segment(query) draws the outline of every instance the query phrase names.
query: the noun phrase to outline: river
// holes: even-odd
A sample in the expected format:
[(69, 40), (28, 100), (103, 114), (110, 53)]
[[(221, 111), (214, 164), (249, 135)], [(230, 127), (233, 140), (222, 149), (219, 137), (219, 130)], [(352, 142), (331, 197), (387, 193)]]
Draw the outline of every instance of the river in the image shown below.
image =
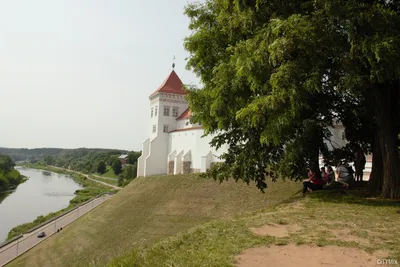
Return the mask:
[(23, 175), (29, 178), (27, 181), (19, 185), (15, 191), (10, 193), (6, 196), (0, 194), (0, 244), (4, 241), (12, 228), (18, 225), (32, 221), (41, 215), (46, 215), (51, 212), (55, 212), (67, 207), (69, 205), (69, 201), (75, 197), (74, 191), (83, 188), (68, 175), (21, 167), (15, 168)]

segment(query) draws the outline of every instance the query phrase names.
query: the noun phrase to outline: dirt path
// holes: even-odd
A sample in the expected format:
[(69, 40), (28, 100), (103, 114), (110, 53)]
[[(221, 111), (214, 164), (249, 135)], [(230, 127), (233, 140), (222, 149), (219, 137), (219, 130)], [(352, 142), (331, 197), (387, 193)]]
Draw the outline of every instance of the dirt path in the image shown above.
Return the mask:
[(64, 171), (73, 172), (84, 176), (89, 180), (102, 184), (106, 186), (113, 187), (111, 188), (119, 190), (123, 188), (110, 184), (109, 184), (105, 182), (99, 181), (95, 179), (90, 178), (89, 175), (72, 170), (58, 167), (52, 166), (54, 168), (59, 169)]

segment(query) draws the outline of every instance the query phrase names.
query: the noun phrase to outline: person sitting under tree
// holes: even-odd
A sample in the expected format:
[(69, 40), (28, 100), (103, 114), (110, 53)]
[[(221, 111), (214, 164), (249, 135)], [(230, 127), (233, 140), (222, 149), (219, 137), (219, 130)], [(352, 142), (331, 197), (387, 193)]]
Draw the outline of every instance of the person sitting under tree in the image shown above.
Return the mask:
[(308, 179), (305, 179), (303, 182), (303, 195), (304, 197), (307, 191), (311, 193), (313, 191), (322, 189), (322, 188), (324, 184), (324, 180), (322, 179), (321, 172), (317, 169), (319, 168), (311, 167), (308, 173)]
[(350, 183), (353, 177), (353, 176), (349, 170), (342, 162), (338, 162), (337, 165), (336, 169), (337, 177), (337, 182), (343, 184), (344, 188), (348, 189)]
[(328, 166), (327, 169), (327, 183), (330, 184), (334, 182), (335, 180), (335, 175), (332, 167), (330, 166)]

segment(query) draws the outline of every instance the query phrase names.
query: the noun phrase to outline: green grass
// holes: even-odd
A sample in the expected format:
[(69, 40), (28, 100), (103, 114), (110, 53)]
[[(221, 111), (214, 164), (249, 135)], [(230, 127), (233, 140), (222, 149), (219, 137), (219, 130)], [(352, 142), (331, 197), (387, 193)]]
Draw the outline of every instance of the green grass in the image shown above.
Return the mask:
[[(355, 247), (370, 253), (379, 251), (384, 254), (385, 258), (400, 259), (400, 227), (399, 220), (400, 202), (388, 201), (368, 198), (357, 191), (344, 195), (336, 191), (319, 191), (304, 199), (300, 197), (293, 198), (289, 201), (253, 214), (233, 219), (217, 220), (189, 230), (167, 240), (146, 248), (134, 249), (128, 254), (115, 260), (108, 266), (153, 266), (234, 266), (236, 255), (249, 248), (268, 245), (305, 244), (313, 244), (320, 246), (335, 245), (345, 247)], [(261, 237), (254, 234), (248, 228), (267, 224), (288, 225), (299, 225), (299, 231), (290, 233), (288, 237), (279, 238), (270, 236)], [(337, 231), (347, 231), (345, 236), (334, 236)]]
[(113, 170), (110, 166), (107, 166), (107, 168), (106, 172), (101, 175), (101, 176), (106, 177), (118, 179), (118, 175), (115, 174)]
[(189, 175), (138, 177), (105, 203), (64, 229), (62, 234), (49, 238), (13, 262), (10, 266), (83, 266), (94, 265), (101, 266), (108, 263), (113, 258), (124, 255), (134, 248), (139, 250), (197, 226), (217, 219), (235, 216), (244, 212), (250, 212), (249, 216), (258, 210), (271, 207), (292, 196), (298, 189), (299, 185), (289, 181), (271, 184), (266, 195), (261, 193), (252, 185), (248, 186), (241, 182), (237, 183), (231, 181), (220, 184), (212, 180), (200, 178), (197, 174)]
[(32, 168), (47, 170), (53, 172), (66, 174), (71, 176), (75, 181), (83, 186), (83, 189), (77, 190), (75, 192), (75, 197), (70, 201), (70, 205), (66, 208), (58, 211), (50, 213), (46, 215), (38, 216), (34, 221), (27, 223), (19, 225), (11, 229), (8, 235), (6, 240), (9, 240), (18, 235), (24, 233), (34, 227), (61, 214), (63, 212), (70, 210), (79, 205), (102, 193), (107, 192), (113, 192), (109, 187), (96, 183), (87, 179), (83, 176), (72, 172), (65, 171), (49, 166), (45, 166), (33, 164), (26, 164), (25, 167)]
[[(385, 254), (385, 258), (400, 259), (400, 202), (371, 198), (362, 187), (344, 194), (340, 189), (317, 191), (304, 198), (298, 195), (301, 184), (288, 181), (271, 184), (266, 194), (259, 193), (254, 185), (247, 186), (242, 183), (226, 182), (220, 184), (193, 174), (189, 175), (141, 177), (137, 178), (107, 202), (64, 230), (62, 235), (52, 237), (13, 262), (10, 266), (108, 266), (112, 267), (133, 266), (234, 266), (236, 255), (249, 248), (268, 245), (309, 244), (320, 246), (333, 245), (358, 248), (369, 253), (380, 251)], [(297, 226), (298, 231), (292, 232), (286, 237), (258, 236), (252, 233), (249, 228), (261, 226), (273, 223), (279, 227)], [(344, 230), (346, 234), (337, 234)]]
[(100, 177), (96, 175), (89, 175), (89, 177), (95, 180), (107, 183), (113, 185), (118, 186), (118, 180), (116, 179), (105, 179)]

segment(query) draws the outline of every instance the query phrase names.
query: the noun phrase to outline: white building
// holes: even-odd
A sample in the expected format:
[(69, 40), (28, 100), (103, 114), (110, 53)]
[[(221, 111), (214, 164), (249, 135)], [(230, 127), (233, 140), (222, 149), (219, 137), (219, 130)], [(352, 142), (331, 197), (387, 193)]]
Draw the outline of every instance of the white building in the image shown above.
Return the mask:
[(210, 167), (212, 163), (220, 161), (219, 156), (226, 151), (227, 146), (221, 148), (217, 151), (209, 144), (213, 137), (210, 135), (203, 138), (204, 131), (200, 124), (191, 124), (190, 121), (191, 114), (185, 97), (186, 93), (183, 88), (183, 84), (174, 69), (159, 88), (149, 97), (150, 101), (150, 116), (151, 126), (149, 130), (149, 137), (143, 144), (142, 154), (138, 160), (137, 176), (145, 176), (161, 174), (178, 174), (194, 172), (204, 172)]
[[(217, 151), (209, 144), (214, 136), (211, 135), (203, 137), (204, 131), (200, 124), (190, 124), (191, 113), (185, 98), (186, 93), (183, 88), (183, 84), (174, 69), (157, 90), (149, 96), (150, 102), (150, 116), (151, 126), (149, 130), (149, 138), (144, 141), (143, 145), (142, 154), (138, 159), (137, 176), (145, 176), (161, 174), (178, 174), (196, 172), (204, 172), (210, 167), (212, 163), (221, 161), (218, 156), (227, 151), (228, 145), (222, 147)], [(345, 146), (347, 142), (343, 124), (337, 124), (334, 128), (330, 128), (332, 135), (330, 142), (327, 142), (329, 149)], [(371, 158), (367, 156), (367, 172), (370, 172)], [(320, 165), (323, 166), (322, 159), (320, 157)]]

